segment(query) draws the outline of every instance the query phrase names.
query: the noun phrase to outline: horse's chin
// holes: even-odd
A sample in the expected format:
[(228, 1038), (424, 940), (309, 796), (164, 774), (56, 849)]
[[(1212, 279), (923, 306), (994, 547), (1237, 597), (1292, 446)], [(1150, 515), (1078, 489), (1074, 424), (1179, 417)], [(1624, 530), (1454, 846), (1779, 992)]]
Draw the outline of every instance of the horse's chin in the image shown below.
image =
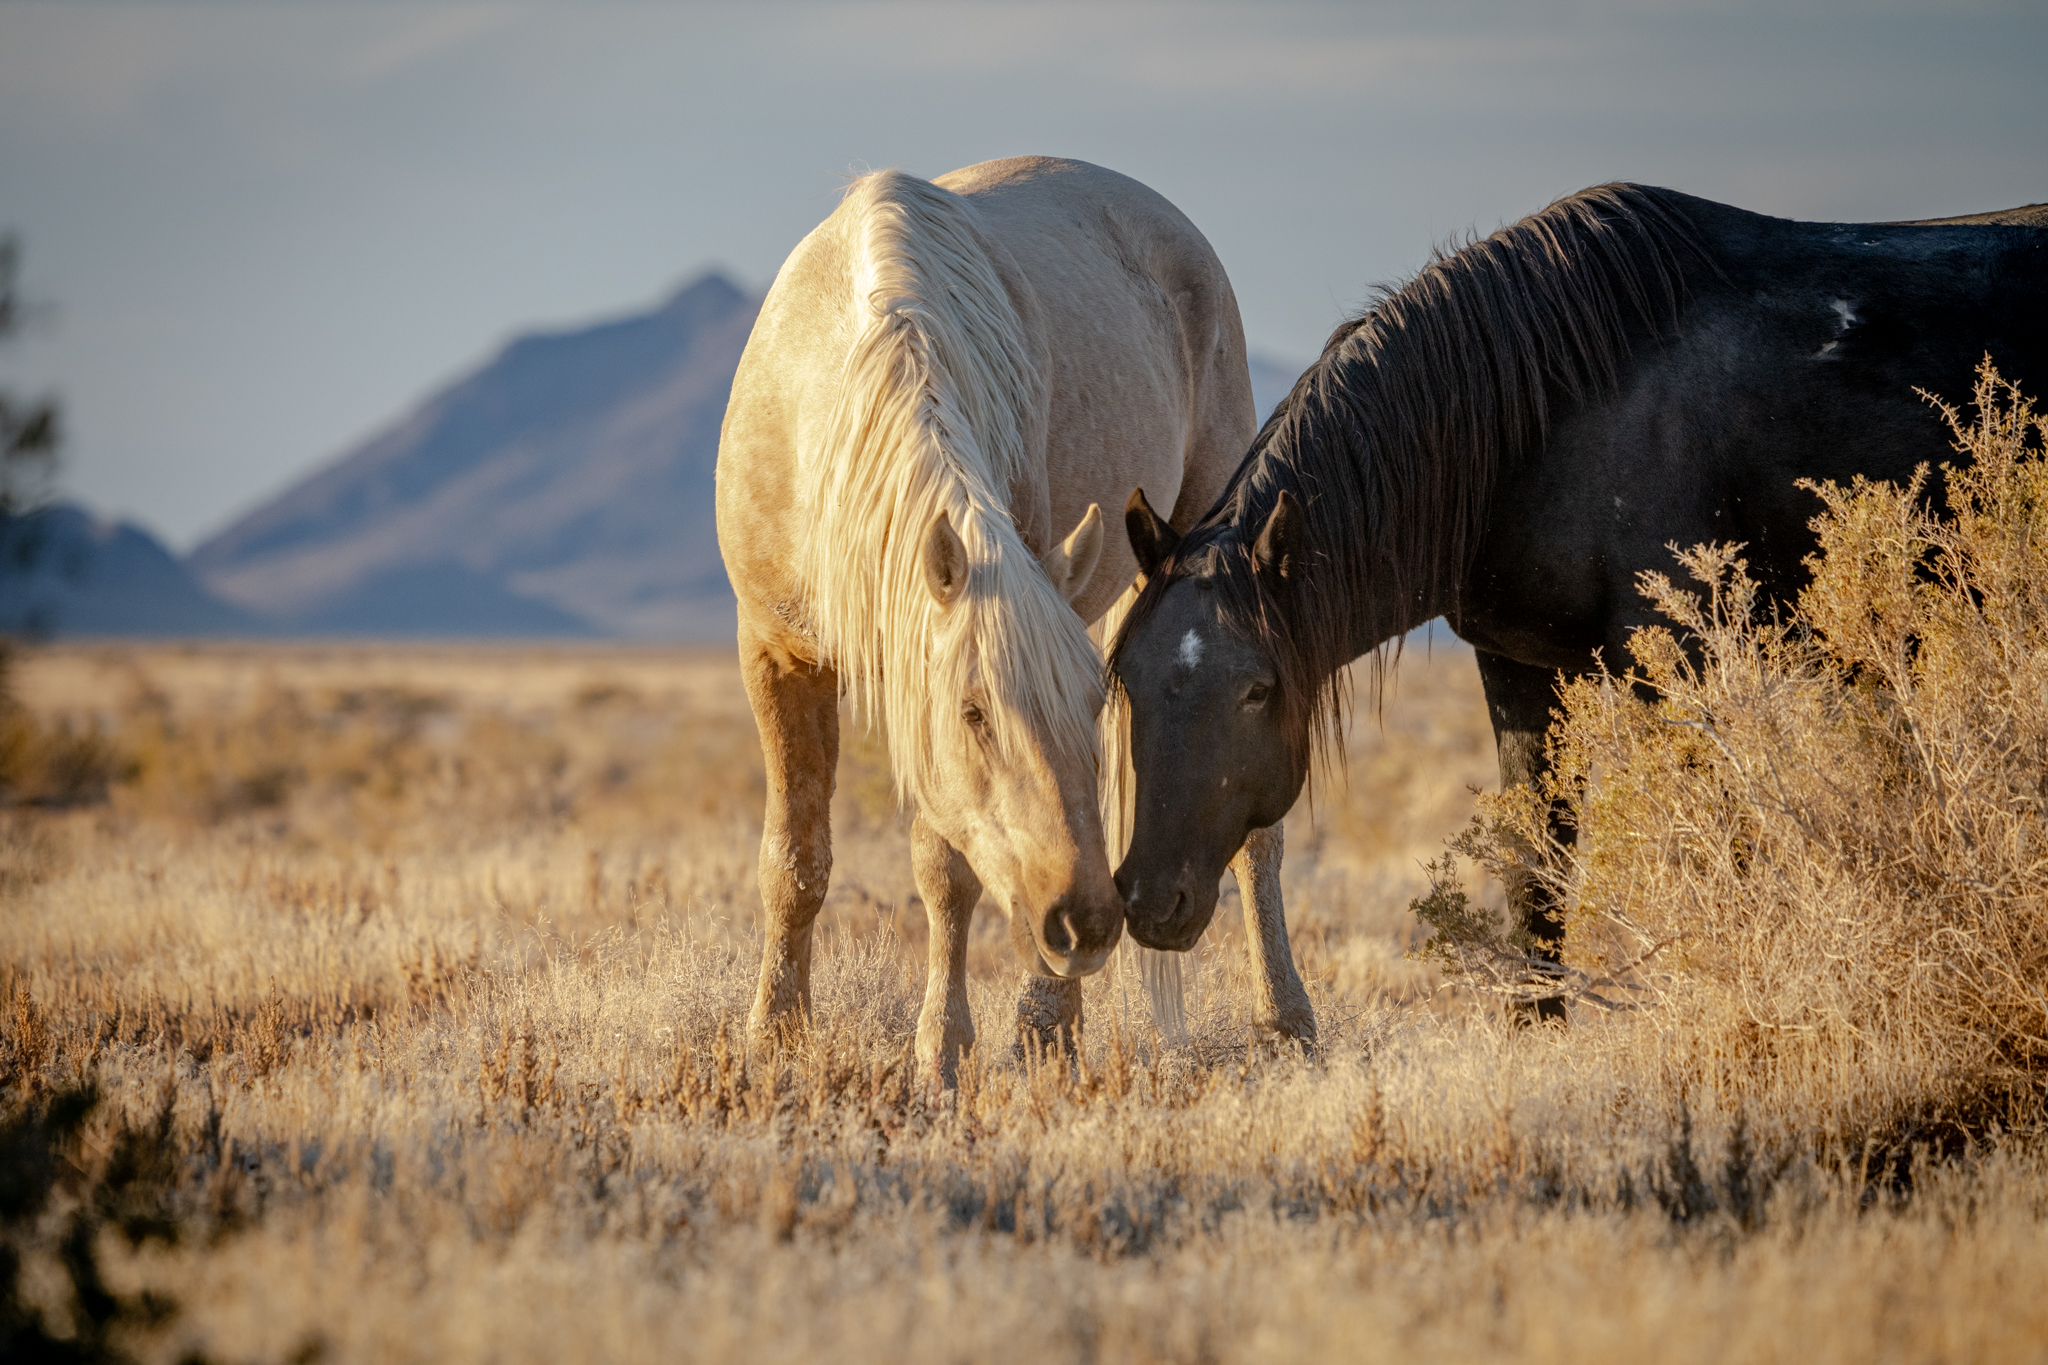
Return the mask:
[(1178, 891), (1171, 909), (1165, 916), (1144, 921), (1134, 914), (1127, 913), (1126, 929), (1134, 941), (1155, 951), (1184, 952), (1194, 947), (1214, 916), (1215, 902), (1213, 893), (1207, 905), (1199, 907), (1190, 904), (1191, 898), (1186, 890)]
[(1077, 955), (1070, 958), (1060, 967), (1056, 967), (1048, 962), (1042, 951), (1035, 954), (1032, 969), (1035, 974), (1063, 980), (1078, 980), (1094, 974), (1102, 969), (1108, 958), (1109, 949), (1084, 956)]

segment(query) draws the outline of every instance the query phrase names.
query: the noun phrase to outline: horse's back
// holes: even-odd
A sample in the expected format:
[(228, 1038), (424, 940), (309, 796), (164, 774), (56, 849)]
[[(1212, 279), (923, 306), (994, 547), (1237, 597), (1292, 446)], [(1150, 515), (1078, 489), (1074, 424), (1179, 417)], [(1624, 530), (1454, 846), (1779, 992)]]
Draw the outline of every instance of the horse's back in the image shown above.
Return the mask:
[(1578, 667), (1593, 647), (1619, 655), (1629, 629), (1652, 618), (1633, 583), (1639, 570), (1671, 568), (1669, 545), (1741, 541), (1756, 578), (1782, 597), (1801, 582), (1817, 501), (1797, 480), (1909, 479), (1917, 466), (1952, 458), (1946, 428), (1918, 391), (1967, 400), (1977, 364), (1988, 353), (2006, 377), (2035, 395), (2048, 390), (2048, 229), (2025, 222), (1953, 221), (1883, 224), (1808, 223), (1782, 219), (1660, 191), (1684, 213), (1707, 257), (1690, 270), (1677, 331), (1633, 352), (1613, 393), (1561, 414), (1541, 452), (1502, 481), (1485, 545), (1465, 590), (1471, 637), (1484, 648), (1541, 667)]
[[(1227, 277), (1208, 242), (1168, 200), (1134, 179), (1084, 162), (1049, 157), (1014, 157), (965, 167), (929, 182), (956, 196), (1010, 294), (1043, 384), (1043, 409), (1031, 415), (1027, 478), (1011, 489), (1013, 519), (1030, 549), (1040, 553), (1079, 522), (1090, 502), (1113, 514), (1136, 485), (1165, 504), (1211, 501), (1253, 435), (1253, 405), (1237, 307)], [(804, 535), (798, 456), (830, 411), (867, 302), (860, 292), (861, 217), (895, 180), (914, 193), (907, 177), (869, 177), (794, 249), (772, 285), (738, 370), (721, 440), (718, 489), (721, 548), (743, 612), (800, 619), (805, 593), (788, 548)], [(1110, 535), (1088, 590), (1074, 604), (1087, 620), (1099, 615), (1136, 573), (1126, 537)]]
[(982, 162), (935, 178), (932, 182), (969, 200), (982, 222), (1042, 287), (1052, 287), (1062, 272), (1092, 265), (1096, 259), (1149, 278), (1174, 291), (1189, 293), (1193, 305), (1214, 309), (1228, 296), (1228, 280), (1208, 240), (1174, 204), (1141, 181), (1077, 159), (1024, 156)]
[(1942, 226), (1951, 225), (2048, 227), (2048, 203), (2034, 203), (1996, 211), (1921, 220), (1910, 220), (1890, 226)]
[[(1952, 395), (1967, 391), (1976, 364), (1988, 351), (2013, 380), (2039, 388), (2048, 384), (2048, 218), (2040, 205), (1964, 217), (1897, 223), (1840, 223), (1787, 221), (1671, 194), (1701, 227), (1718, 279), (1701, 270), (1689, 286), (1693, 294), (1675, 351), (1719, 333), (1743, 352), (1720, 367), (1805, 402), (1840, 405), (1827, 423), (1850, 441), (1856, 412), (1884, 427), (1884, 413), (1917, 419), (1927, 411), (1914, 391), (1923, 388)], [(1808, 414), (1792, 425), (1810, 425), (1819, 418)]]

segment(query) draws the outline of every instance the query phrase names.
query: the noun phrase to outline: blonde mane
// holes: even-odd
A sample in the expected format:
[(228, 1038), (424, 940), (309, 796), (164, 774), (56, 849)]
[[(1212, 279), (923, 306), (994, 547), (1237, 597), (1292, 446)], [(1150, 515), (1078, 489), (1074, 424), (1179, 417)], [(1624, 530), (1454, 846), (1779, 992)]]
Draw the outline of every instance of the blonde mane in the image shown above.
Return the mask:
[[(933, 720), (952, 721), (971, 688), (980, 688), (996, 746), (1016, 754), (1032, 734), (1060, 753), (1093, 755), (1102, 684), (1100, 658), (1079, 618), (1062, 599), (1014, 527), (1007, 499), (1026, 462), (1026, 416), (1044, 392), (1019, 319), (975, 229), (971, 207), (949, 191), (898, 172), (882, 171), (858, 179), (847, 192), (855, 333), (823, 440), (799, 454), (806, 541), (800, 548), (811, 625), (859, 715), (884, 724), (900, 798), (912, 798), (933, 769)], [(966, 587), (950, 608), (940, 608), (924, 583), (921, 555), (927, 532), (943, 511), (968, 551)]]

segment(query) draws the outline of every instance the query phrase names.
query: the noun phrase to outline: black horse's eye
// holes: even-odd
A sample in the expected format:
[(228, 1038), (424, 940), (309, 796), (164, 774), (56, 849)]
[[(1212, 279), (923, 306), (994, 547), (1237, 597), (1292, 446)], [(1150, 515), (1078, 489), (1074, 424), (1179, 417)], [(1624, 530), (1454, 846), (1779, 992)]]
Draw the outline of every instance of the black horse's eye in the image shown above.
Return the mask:
[(1271, 686), (1265, 683), (1254, 683), (1247, 690), (1243, 699), (1243, 704), (1248, 707), (1263, 706), (1271, 695)]
[(977, 729), (981, 728), (985, 723), (985, 718), (979, 707), (974, 702), (967, 702), (962, 708), (962, 717), (966, 724)]

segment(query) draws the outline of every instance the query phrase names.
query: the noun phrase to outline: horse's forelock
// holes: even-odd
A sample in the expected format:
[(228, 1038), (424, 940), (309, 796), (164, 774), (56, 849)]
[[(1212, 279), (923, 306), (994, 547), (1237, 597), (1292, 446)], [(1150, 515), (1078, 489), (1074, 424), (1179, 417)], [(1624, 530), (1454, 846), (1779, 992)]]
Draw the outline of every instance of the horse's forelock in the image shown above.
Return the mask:
[(1276, 591), (1257, 571), (1241, 528), (1225, 523), (1208, 523), (1190, 532), (1139, 592), (1108, 650), (1110, 687), (1123, 691), (1122, 671), (1138, 633), (1174, 587), (1183, 585), (1209, 594), (1220, 627), (1266, 655), (1274, 664), (1283, 733), (1296, 770), (1308, 770), (1342, 723), (1341, 680), (1316, 677), (1319, 655), (1306, 633), (1309, 606), (1292, 583)]

